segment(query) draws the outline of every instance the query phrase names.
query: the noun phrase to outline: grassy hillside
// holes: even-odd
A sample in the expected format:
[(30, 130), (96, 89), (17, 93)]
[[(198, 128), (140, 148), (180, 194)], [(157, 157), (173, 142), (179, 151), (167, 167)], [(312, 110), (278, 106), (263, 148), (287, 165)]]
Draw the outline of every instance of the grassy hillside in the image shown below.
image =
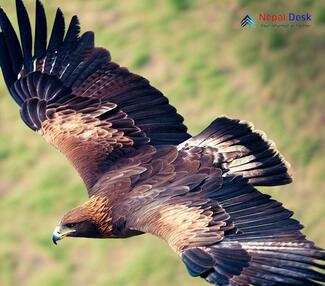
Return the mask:
[[(252, 121), (258, 129), (264, 130), (291, 163), (295, 181), (292, 185), (271, 190), (264, 189), (295, 212), (295, 216), (306, 226), (305, 233), (320, 246), (325, 247), (324, 197), (325, 193), (325, 56), (325, 4), (320, 1), (257, 1), (174, 0), (162, 1), (64, 0), (51, 1), (44, 1), (52, 23), (54, 9), (58, 4), (68, 16), (79, 14), (84, 30), (89, 29), (96, 31), (98, 45), (109, 48), (115, 61), (148, 78), (152, 84), (164, 92), (183, 115), (193, 135), (204, 128), (214, 118), (223, 114), (234, 117)], [(86, 200), (86, 192), (79, 178), (66, 160), (23, 124), (19, 117), (17, 106), (9, 97), (1, 79), (0, 86), (0, 285), (62, 286), (66, 285), (127, 286), (183, 286), (206, 285), (202, 280), (189, 278), (183, 265), (163, 241), (147, 236), (124, 240), (99, 240), (67, 239), (54, 248), (50, 239), (54, 226), (66, 211)], [(286, 29), (266, 28), (240, 29), (240, 21), (247, 13), (257, 20), (259, 12), (282, 13), (290, 11), (313, 14), (311, 27)], [(0, 4), (15, 18), (13, 0), (0, 0)], [(26, 0), (28, 7), (32, 9), (34, 0)]]

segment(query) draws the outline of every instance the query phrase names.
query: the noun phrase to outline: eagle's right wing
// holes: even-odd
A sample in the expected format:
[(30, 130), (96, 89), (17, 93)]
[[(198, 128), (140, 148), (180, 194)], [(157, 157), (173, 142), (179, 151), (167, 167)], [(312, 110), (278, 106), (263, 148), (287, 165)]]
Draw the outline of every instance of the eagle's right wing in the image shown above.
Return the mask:
[(36, 15), (34, 43), (34, 52), (32, 52), (32, 32), (28, 14), (21, 0), (16, 0), (18, 21), (21, 41), (20, 42), (4, 10), (0, 9), (0, 63), (6, 84), (12, 97), (20, 107), (21, 117), (32, 130), (37, 131), (70, 159), (89, 189), (109, 166), (130, 146), (140, 146), (149, 142), (153, 145), (170, 144), (178, 144), (189, 138), (183, 119), (169, 103), (167, 99), (145, 79), (112, 62), (108, 50), (94, 47), (94, 34), (88, 31), (79, 37), (80, 28), (78, 18), (73, 16), (66, 34), (63, 13), (58, 8), (49, 42), (47, 45), (47, 22), (44, 9), (39, 0), (36, 1)]

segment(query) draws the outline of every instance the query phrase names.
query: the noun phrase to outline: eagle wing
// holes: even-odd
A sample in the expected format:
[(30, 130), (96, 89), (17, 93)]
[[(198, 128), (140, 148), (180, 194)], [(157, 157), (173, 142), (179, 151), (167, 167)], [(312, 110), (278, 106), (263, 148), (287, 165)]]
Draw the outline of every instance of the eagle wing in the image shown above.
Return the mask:
[(36, 0), (36, 15), (34, 43), (34, 51), (32, 51), (32, 32), (28, 14), (21, 0), (16, 0), (17, 13), (20, 35), (20, 41), (4, 11), (0, 8), (0, 63), (6, 84), (12, 97), (19, 106), (22, 119), (31, 129), (38, 132), (50, 143), (67, 156), (79, 173), (89, 189), (106, 169), (130, 146), (140, 146), (149, 142), (153, 145), (168, 144), (177, 144), (189, 138), (186, 126), (183, 125), (183, 119), (170, 104), (160, 91), (151, 86), (147, 80), (112, 62), (109, 51), (94, 46), (94, 32), (87, 32), (80, 36), (80, 25), (76, 15), (72, 18), (66, 33), (64, 17), (60, 9), (57, 10), (51, 34), (47, 44), (47, 21), (44, 9), (40, 1)]
[(206, 148), (196, 147), (179, 150), (174, 146), (158, 147), (146, 146), (130, 158), (125, 158), (115, 165), (106, 184), (98, 184), (95, 194), (107, 192), (107, 188), (101, 190), (100, 186), (113, 184), (114, 188), (124, 190), (127, 198), (124, 204), (120, 199), (117, 208), (113, 208), (114, 218), (113, 230), (118, 237), (130, 230), (150, 233), (165, 240), (182, 259), (191, 275), (204, 277), (208, 282), (217, 285), (280, 285), (319, 285), (315, 282), (325, 282), (325, 275), (320, 272), (324, 268), (325, 252), (318, 248), (301, 233), (302, 225), (296, 220), (292, 218), (293, 212), (286, 209), (278, 202), (268, 195), (260, 193), (249, 183), (249, 179), (235, 174), (225, 176), (221, 169), (213, 165), (214, 159), (213, 153)]

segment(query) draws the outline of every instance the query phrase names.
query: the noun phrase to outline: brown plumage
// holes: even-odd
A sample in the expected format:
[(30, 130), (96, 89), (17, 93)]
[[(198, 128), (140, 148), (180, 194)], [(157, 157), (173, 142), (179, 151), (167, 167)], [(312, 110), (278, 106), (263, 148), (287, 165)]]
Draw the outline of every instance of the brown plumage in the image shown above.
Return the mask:
[(182, 118), (159, 91), (151, 86), (147, 80), (111, 62), (109, 51), (94, 46), (94, 36), (91, 31), (79, 36), (79, 18), (73, 17), (65, 34), (63, 13), (58, 9), (48, 45), (45, 13), (42, 4), (37, 0), (35, 44), (32, 53), (32, 36), (28, 15), (21, 0), (16, 0), (21, 42), (18, 38), (6, 14), (0, 8), (0, 63), (6, 83), (12, 97), (20, 107), (20, 113), (23, 120), (32, 130), (36, 131), (69, 159), (82, 178), (88, 190), (89, 200), (64, 215), (53, 233), (53, 243), (66, 237), (122, 238), (149, 233), (164, 239), (182, 259), (191, 275), (199, 276), (216, 285), (317, 285), (325, 281), (325, 277), (318, 269), (324, 269), (325, 252), (317, 247), (300, 232), (301, 226), (281, 204), (256, 190), (254, 186), (273, 186), (291, 183), (292, 178), (288, 172), (288, 165), (272, 143), (260, 132), (254, 131), (252, 124), (223, 117), (217, 119), (199, 135), (190, 138)]

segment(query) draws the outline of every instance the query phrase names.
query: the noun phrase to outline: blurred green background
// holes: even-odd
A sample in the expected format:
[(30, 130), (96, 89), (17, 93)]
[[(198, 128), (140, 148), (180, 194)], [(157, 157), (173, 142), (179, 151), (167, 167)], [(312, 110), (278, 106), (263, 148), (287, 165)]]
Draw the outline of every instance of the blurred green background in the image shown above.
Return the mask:
[[(306, 226), (305, 233), (320, 246), (325, 247), (324, 223), (325, 167), (325, 8), (324, 1), (264, 1), (169, 0), (163, 1), (64, 0), (51, 1), (44, 1), (51, 24), (56, 6), (61, 6), (67, 17), (78, 13), (84, 31), (89, 28), (96, 32), (98, 45), (106, 47), (112, 52), (113, 60), (148, 78), (152, 84), (164, 92), (185, 118), (192, 134), (197, 133), (216, 117), (224, 114), (233, 117), (252, 121), (258, 129), (264, 130), (291, 163), (295, 181), (292, 185), (274, 189), (270, 192), (287, 207), (295, 211), (295, 216)], [(54, 248), (51, 240), (51, 234), (54, 227), (65, 212), (86, 200), (86, 193), (80, 179), (70, 165), (62, 156), (24, 125), (19, 116), (17, 107), (9, 97), (1, 78), (0, 87), (0, 285), (56, 285), (166, 286), (205, 285), (205, 281), (190, 278), (181, 262), (163, 242), (148, 235), (126, 240), (101, 240), (67, 239)], [(312, 26), (303, 28), (261, 28), (258, 23), (256, 29), (240, 28), (240, 21), (247, 13), (257, 21), (259, 12), (274, 13), (299, 12), (312, 14)], [(13, 0), (0, 0), (0, 3), (12, 19), (16, 19)], [(34, 15), (33, 0), (25, 0), (26, 5)]]

